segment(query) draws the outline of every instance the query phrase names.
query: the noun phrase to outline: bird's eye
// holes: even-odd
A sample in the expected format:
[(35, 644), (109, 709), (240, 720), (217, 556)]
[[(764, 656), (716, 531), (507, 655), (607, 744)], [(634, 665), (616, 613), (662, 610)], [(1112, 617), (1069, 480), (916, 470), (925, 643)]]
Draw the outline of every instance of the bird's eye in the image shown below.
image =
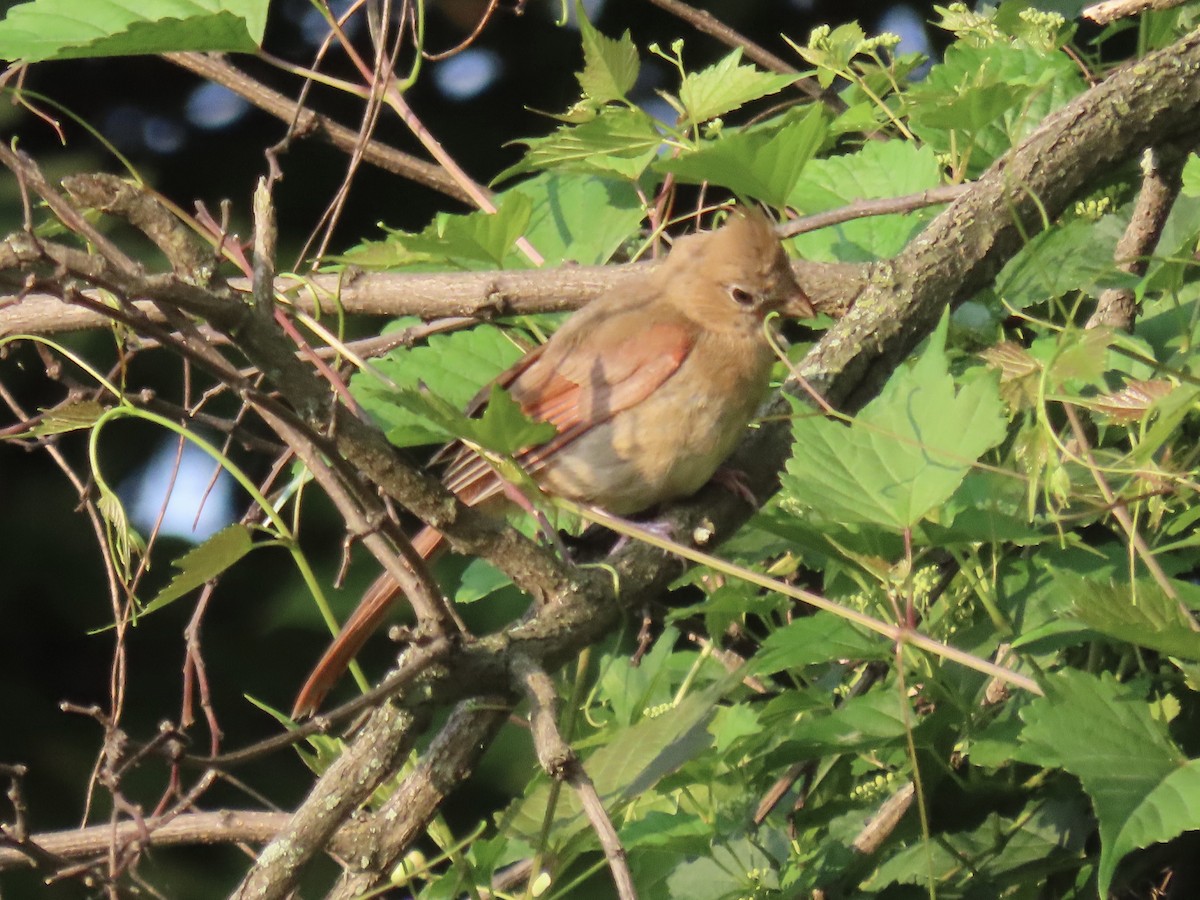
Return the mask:
[(740, 286), (731, 286), (729, 289), (729, 295), (734, 302), (742, 306), (752, 306), (755, 302), (755, 298), (752, 292)]

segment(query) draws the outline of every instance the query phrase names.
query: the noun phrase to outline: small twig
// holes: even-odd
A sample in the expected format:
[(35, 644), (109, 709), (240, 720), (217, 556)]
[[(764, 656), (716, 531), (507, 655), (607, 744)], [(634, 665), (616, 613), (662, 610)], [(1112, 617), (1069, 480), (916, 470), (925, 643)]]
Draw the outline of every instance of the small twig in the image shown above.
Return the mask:
[[(362, 140), (358, 132), (297, 104), (284, 95), (272, 90), (230, 64), (221, 56), (196, 53), (167, 53), (162, 58), (227, 88), (259, 108), (285, 122), (296, 122), (294, 133), (301, 135), (314, 134), (341, 150), (352, 153)], [(469, 202), (469, 195), (439, 167), (370, 139), (362, 144), (362, 157), (366, 162), (424, 185), (463, 202)]]
[(952, 202), (971, 188), (970, 182), (936, 187), (925, 191), (893, 198), (867, 199), (859, 200), (841, 207), (787, 221), (776, 228), (777, 234), (783, 239), (861, 218), (909, 212), (920, 208)]
[[(50, 860), (88, 859), (106, 852), (113, 843), (122, 848), (136, 842), (146, 846), (213, 845), (241, 843), (263, 844), (271, 840), (288, 823), (289, 813), (227, 810), (202, 813), (191, 813), (147, 819), (142, 823), (127, 821), (115, 825), (105, 824), (29, 836), (28, 840), (47, 854)], [(32, 864), (28, 855), (14, 847), (0, 847), (0, 872)], [(332, 835), (331, 848), (336, 853), (348, 849), (345, 829)]]
[[(653, 4), (687, 22), (698, 30), (715, 38), (730, 47), (742, 49), (746, 57), (768, 70), (782, 74), (800, 74), (797, 70), (786, 62), (722, 22), (706, 10), (697, 9), (679, 0), (649, 0)], [(841, 101), (825, 92), (808, 77), (796, 82), (794, 86), (813, 99), (840, 107)]]
[[(1140, 277), (1144, 275), (1182, 184), (1182, 170), (1187, 155), (1174, 146), (1146, 149), (1142, 159), (1143, 180), (1129, 223), (1114, 251), (1114, 260), (1118, 269)], [(1136, 310), (1136, 299), (1133, 290), (1126, 288), (1109, 288), (1102, 292), (1095, 311), (1087, 322), (1086, 328), (1107, 326), (1128, 331), (1132, 329)]]
[(1132, 16), (1147, 10), (1167, 10), (1181, 5), (1188, 0), (1105, 0), (1105, 1), (1086, 8), (1082, 10), (1082, 16), (1098, 24), (1106, 24), (1120, 18)]
[(1079, 449), (1081, 460), (1093, 478), (1102, 496), (1133, 548), (1165, 595), (1177, 604), (1184, 619), (1194, 631), (1200, 631), (1200, 626), (1189, 608), (1179, 597), (1179, 593), (1132, 521), (1126, 504), (1116, 496), (1095, 459), (1073, 403), (1063, 402), (1061, 406), (1066, 416)]
[(514, 678), (529, 700), (531, 732), (539, 763), (551, 778), (567, 784), (578, 793), (582, 807), (598, 837), (621, 900), (636, 900), (636, 891), (628, 865), (626, 852), (621, 844), (615, 828), (594, 785), (575, 753), (562, 737), (557, 724), (558, 697), (552, 681), (544, 670), (522, 655), (517, 655), (513, 662)]

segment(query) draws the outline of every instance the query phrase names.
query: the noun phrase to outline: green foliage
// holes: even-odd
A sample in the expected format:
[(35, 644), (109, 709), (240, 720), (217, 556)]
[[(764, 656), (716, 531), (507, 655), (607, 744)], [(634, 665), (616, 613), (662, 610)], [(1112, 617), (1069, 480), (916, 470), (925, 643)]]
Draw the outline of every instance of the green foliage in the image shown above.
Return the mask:
[(0, 59), (26, 62), (87, 57), (149, 54), (182, 51), (254, 52), (262, 40), (269, 0), (155, 0), (147, 5), (98, 0), (30, 0), (10, 8), (0, 25)]
[[(563, 729), (606, 805), (643, 896), (703, 898), (831, 896), (1093, 898), (1137, 884), (1147, 847), (1200, 828), (1200, 640), (1198, 636), (1200, 367), (1200, 159), (1192, 154), (1183, 170), (1183, 193), (1142, 276), (1113, 263), (1142, 175), (1134, 165), (1113, 171), (1066, 215), (1040, 223), (992, 282), (939, 326), (854, 417), (831, 418), (795, 401), (790, 454), (779, 492), (717, 554), (725, 561), (680, 575), (668, 626), (633, 666), (629, 635), (588, 651), (563, 694)], [(799, 59), (842, 104), (835, 112), (790, 88), (798, 77), (761, 71), (736, 50), (699, 71), (685, 63), (683, 42), (640, 50), (628, 33), (607, 37), (580, 16), (581, 94), (498, 180), (497, 213), (440, 214), (419, 233), (389, 231), (344, 253), (343, 264), (421, 272), (531, 267), (524, 240), (552, 265), (623, 260), (651, 246), (643, 222), (686, 218), (699, 185), (706, 203), (735, 197), (804, 215), (962, 182), (978, 175), (1088, 85), (1081, 66), (1104, 75), (1099, 47), (1072, 45), (1074, 1), (938, 10), (952, 43), (923, 78), (912, 78), (922, 60), (892, 54), (896, 41), (851, 23), (790, 41)], [(465, 440), (503, 457), (550, 435), (492, 383), (559, 319), (545, 316), (482, 323), (373, 360), (351, 379), (352, 396), (400, 447)], [(409, 874), (405, 889), (422, 898), (482, 895), (499, 869), (531, 857), (542, 861), (544, 897), (572, 897), (604, 862), (576, 794), (536, 773), (523, 731), (520, 757), (494, 789), (505, 794), (459, 844), (432, 830), (445, 859)], [(888, 278), (887, 259), (918, 240), (937, 208), (914, 208), (846, 222), (788, 240), (791, 253), (828, 263), (876, 263), (867, 277)], [(36, 0), (0, 24), (0, 51), (31, 58), (164, 47), (174, 24), (107, 19), (93, 45), (61, 25), (18, 43), (17, 27), (57, 1)], [(235, 526), (178, 560), (179, 573), (148, 608), (163, 606), (223, 571), (254, 546), (249, 531)], [(473, 560), (447, 593), (485, 617), (516, 591), (497, 569)], [(662, 123), (632, 101), (643, 51), (666, 59), (675, 71), (662, 93), (677, 117)], [(1129, 334), (1085, 325), (1102, 292), (1131, 289), (1141, 308)], [(100, 484), (98, 506), (126, 574), (139, 543), (113, 490)], [(85, 401), (54, 410), (33, 433), (47, 437), (92, 427), (103, 410)], [(1139, 46), (1160, 45), (1189, 25), (1195, 8), (1139, 19)], [(877, 818), (893, 802), (902, 810), (888, 829)], [(820, 592), (822, 612), (805, 607), (803, 591)], [(193, 14), (214, 28), (230, 13)], [(337, 746), (327, 738), (319, 746), (323, 766)], [(463, 412), (484, 397), (481, 415)]]
[(1002, 441), (1008, 430), (996, 384), (990, 379), (973, 377), (957, 389), (944, 357), (948, 318), (946, 314), (916, 363), (898, 369), (882, 392), (855, 419), (849, 427), (826, 419), (801, 415), (795, 419), (793, 452), (783, 483), (782, 503), (789, 512), (843, 524), (871, 524), (899, 530), (910, 528), (947, 501), (982, 454)]

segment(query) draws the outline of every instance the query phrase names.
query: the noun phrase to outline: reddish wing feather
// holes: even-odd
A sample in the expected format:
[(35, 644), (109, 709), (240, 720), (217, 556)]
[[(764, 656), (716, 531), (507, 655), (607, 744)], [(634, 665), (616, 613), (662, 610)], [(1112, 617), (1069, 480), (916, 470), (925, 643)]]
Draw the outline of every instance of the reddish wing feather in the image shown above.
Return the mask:
[[(601, 354), (574, 352), (561, 357), (558, 368), (543, 358), (540, 346), (499, 377), (495, 383), (507, 388), (529, 418), (554, 424), (560, 433), (547, 443), (521, 451), (516, 459), (533, 475), (544, 459), (566, 446), (590, 428), (643, 401), (676, 371), (693, 347), (693, 334), (678, 322), (653, 324), (633, 340), (627, 340)], [(445, 473), (443, 482), (468, 503), (477, 503), (496, 494), (501, 488), (490, 465), (463, 447), (454, 456)]]

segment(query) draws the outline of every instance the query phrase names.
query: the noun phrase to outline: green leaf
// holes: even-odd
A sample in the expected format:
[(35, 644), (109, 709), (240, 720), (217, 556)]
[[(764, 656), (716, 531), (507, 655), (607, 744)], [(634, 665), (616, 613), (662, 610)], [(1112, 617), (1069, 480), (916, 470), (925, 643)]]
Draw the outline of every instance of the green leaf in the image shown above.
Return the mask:
[[(586, 758), (584, 767), (611, 813), (650, 789), (660, 780), (712, 745), (713, 739), (707, 730), (719, 699), (737, 680), (731, 676), (686, 697), (658, 715), (644, 718), (629, 727), (608, 731), (609, 741)], [(517, 803), (508, 821), (516, 834), (533, 840), (540, 833), (550, 792), (544, 783)], [(572, 834), (587, 827), (576, 794), (564, 791), (558, 798), (552, 832), (556, 845), (560, 845)]]
[(152, 3), (122, 2), (115, 0), (33, 0), (10, 8), (0, 27), (0, 58), (27, 63), (55, 59), (164, 53), (178, 51), (255, 52), (261, 44), (269, 0), (156, 0)]
[(577, 3), (577, 20), (581, 34), (584, 57), (584, 70), (576, 75), (586, 97), (601, 104), (623, 99), (636, 82), (639, 66), (638, 52), (627, 30), (620, 39), (609, 38), (601, 33), (588, 21), (581, 4)]
[(483, 447), (501, 454), (512, 455), (523, 449), (548, 441), (558, 433), (556, 427), (548, 422), (531, 420), (522, 411), (518, 403), (505, 391), (497, 385), (493, 385), (482, 415), (478, 419), (467, 419), (464, 437)]
[(900, 530), (913, 526), (951, 496), (981, 455), (1004, 439), (1007, 427), (996, 383), (990, 378), (974, 378), (957, 390), (946, 365), (945, 344), (949, 318), (945, 313), (922, 355), (910, 366), (898, 368), (880, 395), (861, 411), (850, 427), (814, 416), (797, 416), (793, 426), (795, 442), (783, 481), (785, 507), (791, 511), (810, 510), (822, 519), (842, 523), (872, 523)]
[(513, 583), (509, 577), (482, 559), (472, 559), (460, 574), (459, 585), (453, 597), (454, 604), (466, 604), (475, 602)]
[(341, 257), (340, 261), (363, 267), (392, 269), (415, 265), (430, 267), (474, 269), (502, 267), (511, 254), (516, 240), (524, 234), (529, 225), (532, 213), (532, 201), (525, 194), (507, 193), (499, 198), (496, 213), (479, 212), (463, 215), (439, 213), (431, 224), (418, 234), (394, 231), (383, 241), (366, 242)]
[(636, 234), (644, 215), (642, 204), (634, 185), (627, 180), (588, 174), (544, 173), (514, 186), (503, 194), (522, 194), (532, 202), (532, 209), (525, 235), (551, 266), (573, 261), (583, 265), (600, 265), (608, 262), (625, 241)]
[(751, 65), (739, 65), (743, 50), (737, 48), (717, 63), (699, 72), (688, 74), (680, 87), (679, 98), (686, 112), (686, 124), (699, 124), (738, 108), (747, 103), (776, 92), (799, 79), (799, 74), (777, 74), (763, 72)]
[[(402, 398), (395, 388), (367, 372), (356, 375), (350, 383), (354, 396), (379, 423), (392, 442), (399, 447), (441, 442), (452, 436), (463, 418), (462, 411), (480, 390), (520, 358), (524, 351), (495, 326), (482, 325), (468, 330), (431, 337), (426, 346), (398, 349), (373, 363), (372, 368), (401, 389)], [(429, 391), (422, 395), (417, 388), (424, 385)]]
[(1100, 828), (1101, 854), (1098, 875), (1100, 896), (1106, 896), (1117, 864), (1127, 852), (1196, 827), (1195, 809), (1200, 802), (1200, 784), (1195, 761), (1186, 760), (1168, 736), (1164, 726), (1153, 718), (1148, 704), (1104, 672), (1099, 678), (1076, 670), (1065, 670), (1045, 680), (1046, 696), (1033, 701), (1021, 714), (1024, 721), (1020, 759), (1061, 768), (1077, 776), (1093, 803)]
[(1064, 53), (1053, 53), (1019, 42), (995, 41), (979, 47), (960, 41), (948, 47), (941, 63), (932, 67), (925, 79), (908, 92), (910, 126), (915, 133), (939, 153), (954, 153), (960, 158), (969, 159), (968, 174), (976, 174), (1027, 135), (1047, 115), (1084, 90), (1085, 85), (1075, 63)]
[(493, 383), (481, 416), (475, 418), (467, 415), (452, 404), (431, 392), (411, 389), (402, 389), (391, 392), (391, 401), (425, 424), (441, 441), (462, 439), (498, 454), (513, 455), (519, 451), (551, 439), (558, 432), (552, 424), (534, 421), (525, 416), (518, 405), (506, 391)]
[(814, 106), (799, 114), (791, 114), (788, 121), (772, 135), (762, 129), (723, 133), (719, 138), (703, 143), (697, 151), (659, 162), (655, 170), (672, 172), (682, 181), (696, 184), (707, 182), (724, 186), (740, 195), (757, 198), (778, 208), (784, 207), (802, 171), (827, 136), (828, 125), (821, 108)]
[(1137, 579), (1131, 584), (1119, 584), (1111, 579), (1102, 580), (1067, 571), (1052, 570), (1055, 584), (1071, 601), (1074, 616), (1091, 628), (1109, 637), (1194, 661), (1200, 661), (1200, 633), (1196, 632), (1177, 602), (1171, 598), (1150, 578)]
[(48, 410), (38, 423), (27, 431), (28, 436), (41, 437), (65, 433), (92, 427), (107, 410), (103, 405), (93, 400), (84, 400), (76, 402), (65, 403)]
[(795, 725), (793, 738), (784, 743), (782, 752), (794, 757), (821, 756), (833, 753), (847, 753), (865, 749), (873, 751), (902, 740), (916, 717), (903, 707), (907, 700), (902, 700), (894, 690), (885, 690), (846, 699), (838, 708), (826, 713), (817, 712), (804, 715)]
[[(787, 204), (802, 214), (811, 214), (845, 206), (858, 200), (896, 197), (919, 192), (941, 185), (942, 169), (933, 150), (908, 141), (869, 141), (858, 152), (811, 161), (787, 197)], [(862, 218), (798, 236), (790, 244), (802, 258), (831, 261), (867, 261), (895, 256), (936, 213), (936, 207), (899, 214)]]
[(633, 180), (640, 176), (658, 151), (661, 137), (652, 118), (640, 108), (606, 107), (594, 119), (577, 125), (563, 125), (549, 136), (521, 140), (529, 148), (522, 160), (496, 177), (495, 181), (499, 182), (519, 173), (537, 170), (554, 170), (619, 175)]
[(1119, 286), (1134, 287), (1138, 278), (1118, 271), (1112, 261), (1115, 246), (1126, 226), (1121, 217), (1109, 215), (1095, 223), (1077, 219), (1042, 232), (1030, 240), (1002, 269), (994, 285), (994, 293), (1010, 306), (1020, 309), (1062, 296), (1071, 291), (1081, 290), (1096, 296), (1102, 288)]
[(844, 658), (855, 659), (887, 659), (892, 655), (888, 646), (883, 639), (865, 634), (845, 620), (827, 612), (820, 612), (798, 619), (777, 630), (765, 639), (752, 664), (754, 672), (764, 675)]
[(173, 566), (179, 570), (168, 585), (161, 590), (156, 597), (141, 610), (142, 614), (154, 612), (218, 576), (255, 548), (249, 527), (239, 524), (233, 524), (217, 532), (173, 562)]

